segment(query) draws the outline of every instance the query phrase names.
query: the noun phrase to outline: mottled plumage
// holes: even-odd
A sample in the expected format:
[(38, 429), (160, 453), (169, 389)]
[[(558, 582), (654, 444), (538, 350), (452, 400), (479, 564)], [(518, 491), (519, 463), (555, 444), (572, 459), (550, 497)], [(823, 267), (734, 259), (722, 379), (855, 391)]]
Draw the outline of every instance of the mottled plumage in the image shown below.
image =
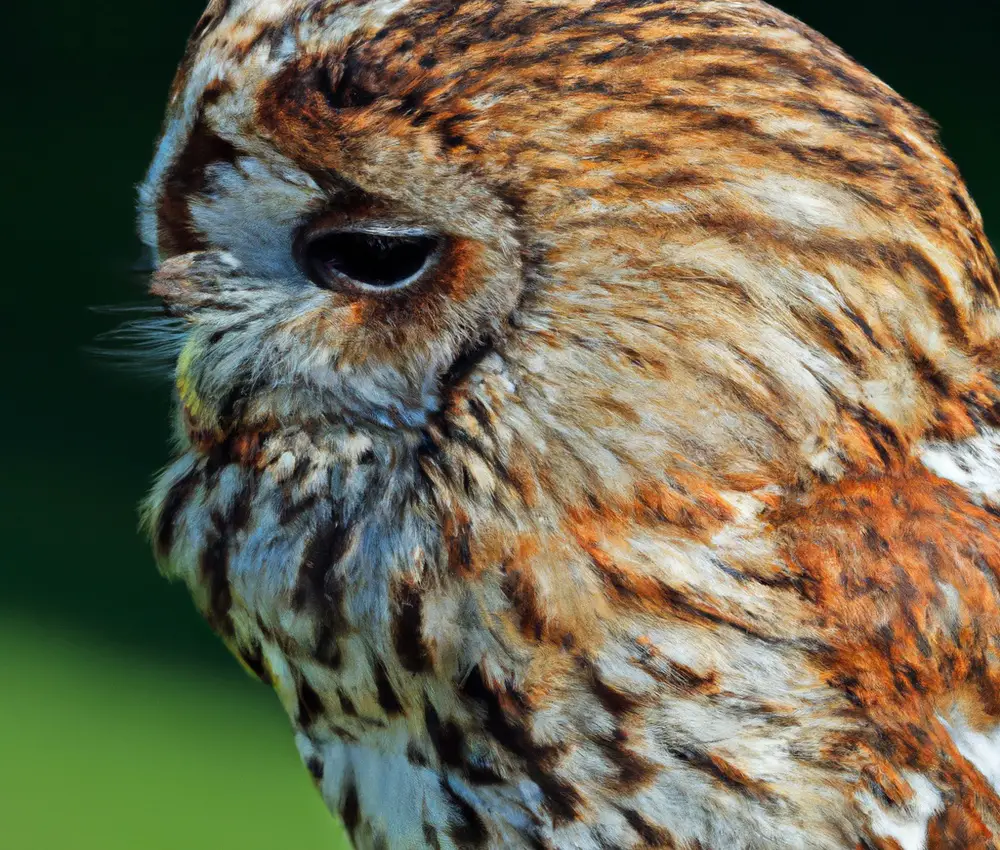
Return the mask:
[(152, 290), (187, 328), (177, 368), (179, 452), (148, 499), (147, 520), (164, 572), (185, 581), (213, 627), (253, 672), (273, 685), (294, 723), (303, 760), (359, 848), (677, 848), (681, 850), (983, 850), (1000, 847), (1000, 272), (973, 202), (925, 116), (807, 27), (757, 0), (634, 2), (215, 0), (197, 27), (172, 92), (165, 130), (141, 196), (143, 237), (161, 257)]

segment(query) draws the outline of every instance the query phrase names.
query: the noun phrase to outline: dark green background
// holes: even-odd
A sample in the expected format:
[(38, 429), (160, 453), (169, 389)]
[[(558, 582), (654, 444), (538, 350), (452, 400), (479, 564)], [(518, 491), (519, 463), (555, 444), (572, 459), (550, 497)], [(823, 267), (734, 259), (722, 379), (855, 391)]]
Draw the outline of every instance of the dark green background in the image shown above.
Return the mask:
[[(245, 679), (198, 620), (182, 590), (162, 583), (136, 530), (135, 504), (166, 455), (168, 386), (127, 377), (101, 365), (82, 351), (113, 320), (87, 311), (90, 306), (139, 300), (143, 291), (126, 270), (139, 252), (133, 224), (133, 192), (151, 153), (166, 91), (187, 34), (204, 4), (188, 0), (130, 1), (15, 3), (3, 13), (4, 111), (2, 141), (6, 212), (2, 323), (4, 460), (1, 521), (0, 668), (6, 671), (0, 691), (0, 808), (4, 815), (4, 848), (125, 848), (334, 847), (339, 840), (297, 763), (285, 723), (266, 690)], [(789, 0), (781, 5), (824, 32), (940, 122), (945, 144), (962, 169), (995, 237), (1000, 230), (1000, 89), (995, 72), (1000, 41), (1000, 4), (996, 0), (940, 2), (905, 0)]]

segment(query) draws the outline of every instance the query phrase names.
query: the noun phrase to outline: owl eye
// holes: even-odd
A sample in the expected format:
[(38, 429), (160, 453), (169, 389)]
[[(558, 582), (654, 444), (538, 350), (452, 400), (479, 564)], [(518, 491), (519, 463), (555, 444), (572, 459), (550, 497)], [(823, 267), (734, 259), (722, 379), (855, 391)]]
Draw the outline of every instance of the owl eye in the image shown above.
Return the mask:
[(322, 232), (307, 237), (301, 249), (301, 261), (311, 280), (321, 288), (341, 290), (354, 288), (369, 291), (389, 291), (402, 289), (416, 282), (433, 266), (439, 252), (440, 238), (431, 234), (415, 231), (390, 232), (386, 231), (343, 230)]

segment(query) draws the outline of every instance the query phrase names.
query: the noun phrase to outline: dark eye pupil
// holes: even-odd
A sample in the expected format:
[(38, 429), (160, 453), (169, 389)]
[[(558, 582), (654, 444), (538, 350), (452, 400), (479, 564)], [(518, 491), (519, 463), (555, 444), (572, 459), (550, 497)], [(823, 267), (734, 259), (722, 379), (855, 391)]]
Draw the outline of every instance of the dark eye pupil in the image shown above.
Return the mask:
[(316, 283), (325, 287), (335, 287), (339, 275), (371, 287), (392, 287), (412, 279), (426, 266), (439, 241), (432, 236), (412, 235), (401, 236), (349, 231), (324, 234), (311, 242), (307, 249), (307, 261)]

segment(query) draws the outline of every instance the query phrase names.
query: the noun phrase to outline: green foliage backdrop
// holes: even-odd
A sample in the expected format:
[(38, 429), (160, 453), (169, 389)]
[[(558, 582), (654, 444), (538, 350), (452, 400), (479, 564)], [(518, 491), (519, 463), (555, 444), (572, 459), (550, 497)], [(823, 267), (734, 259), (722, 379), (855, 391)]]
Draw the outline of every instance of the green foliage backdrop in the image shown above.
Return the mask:
[[(5, 278), (2, 291), (4, 465), (0, 483), (0, 667), (4, 672), (0, 694), (0, 845), (11, 850), (40, 850), (68, 846), (84, 850), (247, 850), (283, 848), (336, 850), (342, 840), (298, 764), (285, 720), (270, 693), (245, 677), (197, 619), (183, 591), (161, 582), (136, 528), (135, 505), (167, 451), (167, 386), (117, 375), (86, 356), (82, 349), (110, 322), (87, 307), (136, 300), (140, 293), (126, 271), (139, 250), (133, 234), (133, 194), (152, 149), (166, 90), (187, 33), (201, 12), (201, 0), (53, 0), (5, 7), (3, 133)], [(842, 0), (836, 3), (790, 0), (780, 4), (830, 36), (942, 123), (944, 141), (965, 173), (995, 239), (1000, 239), (1000, 105), (994, 67), (1000, 36), (1000, 5), (993, 0)]]

